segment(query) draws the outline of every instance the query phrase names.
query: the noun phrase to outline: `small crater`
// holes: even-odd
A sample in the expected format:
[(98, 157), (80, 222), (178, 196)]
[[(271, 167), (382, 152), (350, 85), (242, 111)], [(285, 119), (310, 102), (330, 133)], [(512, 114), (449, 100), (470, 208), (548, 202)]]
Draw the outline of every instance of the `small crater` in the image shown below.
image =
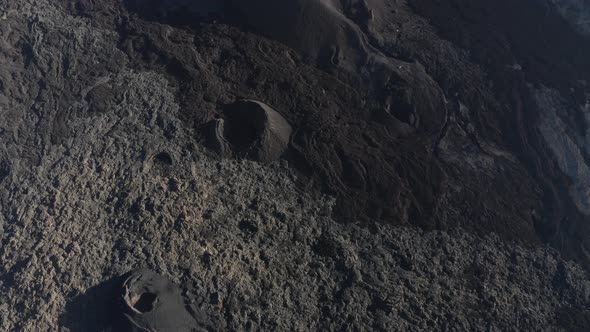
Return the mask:
[(151, 311), (154, 309), (156, 301), (157, 301), (157, 295), (152, 293), (147, 292), (141, 294), (138, 299), (134, 302), (133, 307), (137, 310), (142, 313), (146, 313)]
[(173, 162), (172, 157), (166, 152), (161, 152), (157, 154), (153, 157), (153, 159), (155, 164), (163, 165), (168, 166), (172, 166)]
[(289, 145), (292, 128), (285, 118), (279, 113), (266, 104), (254, 100), (242, 99), (224, 107), (222, 118), (211, 121), (207, 126), (207, 145), (220, 154), (222, 158), (229, 157), (245, 158), (263, 162), (267, 162), (279, 159)]
[(172, 157), (169, 153), (165, 152), (160, 152), (152, 157), (152, 169), (156, 172), (163, 176), (168, 175), (170, 172), (173, 165), (173, 161)]
[(238, 151), (242, 153), (247, 153), (249, 148), (261, 137), (264, 131), (265, 120), (263, 111), (255, 107), (257, 105), (248, 105), (248, 107), (239, 108), (239, 107), (230, 108), (226, 113), (226, 119), (224, 131), (224, 135), (228, 142)]
[(417, 114), (415, 106), (411, 102), (410, 97), (403, 95), (403, 97), (400, 97), (397, 103), (393, 105), (392, 109), (390, 111), (397, 119), (401, 121), (409, 124), (413, 126), (417, 124), (416, 114)]

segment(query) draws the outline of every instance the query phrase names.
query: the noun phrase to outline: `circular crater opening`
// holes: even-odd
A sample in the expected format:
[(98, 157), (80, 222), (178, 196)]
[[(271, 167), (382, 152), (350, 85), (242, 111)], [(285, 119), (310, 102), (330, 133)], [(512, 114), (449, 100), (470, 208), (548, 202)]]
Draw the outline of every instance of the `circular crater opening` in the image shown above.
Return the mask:
[(260, 138), (264, 134), (266, 118), (264, 110), (258, 106), (240, 103), (229, 108), (225, 113), (224, 137), (233, 147), (235, 151), (242, 153), (247, 152)]
[(390, 111), (392, 115), (401, 121), (408, 124), (413, 125), (415, 121), (416, 112), (416, 108), (412, 102), (411, 93), (406, 89), (396, 89), (392, 95), (393, 99), (393, 104)]
[(146, 313), (151, 311), (154, 309), (157, 298), (157, 295), (153, 293), (147, 292), (143, 293), (134, 301), (133, 306), (136, 310), (142, 313)]
[(163, 166), (172, 166), (173, 162), (172, 158), (169, 153), (165, 152), (161, 152), (157, 154), (153, 157), (153, 159), (154, 163)]

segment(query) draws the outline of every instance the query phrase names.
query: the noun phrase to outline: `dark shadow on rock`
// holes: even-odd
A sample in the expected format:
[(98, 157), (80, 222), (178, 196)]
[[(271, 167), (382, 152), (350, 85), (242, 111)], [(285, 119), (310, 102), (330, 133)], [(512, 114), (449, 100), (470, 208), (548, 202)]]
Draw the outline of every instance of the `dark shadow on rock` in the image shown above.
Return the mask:
[(166, 278), (150, 270), (142, 269), (129, 272), (121, 276), (112, 278), (89, 289), (84, 293), (77, 296), (67, 304), (65, 312), (59, 319), (60, 325), (65, 327), (72, 331), (96, 332), (103, 331), (173, 331), (177, 332), (186, 331), (214, 331), (220, 323), (199, 305), (201, 298), (194, 289), (190, 291), (175, 284)]
[(121, 284), (126, 276), (118, 276), (103, 282), (89, 289), (84, 293), (77, 296), (66, 305), (65, 313), (60, 318), (60, 325), (66, 327), (72, 331), (96, 332), (101, 331), (121, 331), (122, 318), (120, 314), (118, 302), (118, 295)]
[(137, 14), (150, 21), (155, 21), (175, 26), (184, 26), (193, 27), (198, 26), (198, 23), (222, 19), (225, 8), (225, 0), (202, 0), (198, 1), (182, 0), (124, 0), (123, 4), (129, 11)]
[(0, 183), (2, 183), (2, 181), (10, 175), (11, 168), (9, 163), (8, 162), (4, 160), (0, 160)]
[(565, 306), (558, 309), (556, 313), (556, 318), (558, 323), (565, 331), (578, 332), (587, 331), (590, 324), (590, 311), (586, 310), (582, 310), (572, 306)]

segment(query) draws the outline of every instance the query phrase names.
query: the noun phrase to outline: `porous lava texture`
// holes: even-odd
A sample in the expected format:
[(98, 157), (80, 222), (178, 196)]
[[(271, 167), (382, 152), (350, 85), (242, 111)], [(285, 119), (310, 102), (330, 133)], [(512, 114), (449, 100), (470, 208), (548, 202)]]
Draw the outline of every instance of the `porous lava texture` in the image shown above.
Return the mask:
[[(586, 1), (546, 0), (411, 0), (36, 0), (0, 1), (0, 331), (117, 331), (116, 318), (125, 273), (152, 270), (174, 285), (174, 307), (186, 302), (182, 317), (203, 330), (260, 331), (326, 330), (353, 331), (586, 331), (590, 323), (590, 45)], [(143, 300), (138, 303), (157, 304), (156, 292)], [(141, 325), (153, 318), (137, 317)]]

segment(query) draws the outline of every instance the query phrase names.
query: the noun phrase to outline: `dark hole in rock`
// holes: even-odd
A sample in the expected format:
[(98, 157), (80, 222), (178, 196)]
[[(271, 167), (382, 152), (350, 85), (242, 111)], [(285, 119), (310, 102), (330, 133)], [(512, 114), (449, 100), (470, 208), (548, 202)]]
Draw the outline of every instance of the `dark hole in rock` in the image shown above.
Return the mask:
[(416, 108), (412, 100), (411, 96), (411, 92), (406, 89), (398, 89), (394, 89), (392, 97), (393, 98), (391, 107), (389, 111), (391, 115), (392, 115), (401, 121), (414, 126), (416, 125), (416, 121), (415, 117), (417, 116), (416, 112)]
[(402, 269), (408, 271), (412, 271), (414, 266), (414, 265), (411, 259), (402, 255), (400, 255), (398, 259), (399, 259), (399, 264)]
[(0, 161), (0, 182), (1, 182), (10, 175), (10, 165), (5, 161)]
[(232, 145), (237, 152), (242, 153), (247, 153), (250, 146), (256, 143), (259, 138), (263, 135), (265, 127), (266, 120), (264, 112), (262, 109), (253, 105), (247, 105), (240, 107), (230, 107), (226, 113), (224, 132), (225, 139)]
[(215, 305), (220, 304), (220, 297), (218, 292), (217, 292), (210, 294), (210, 298), (209, 303)]
[(336, 257), (338, 254), (338, 250), (337, 245), (333, 240), (328, 237), (324, 235), (322, 235), (315, 245), (312, 248), (314, 252), (320, 256), (327, 257)]
[(140, 204), (141, 202), (138, 200), (137, 199), (129, 208), (129, 212), (132, 214), (137, 214), (141, 211)]
[(178, 191), (179, 187), (179, 185), (177, 181), (175, 180), (176, 179), (170, 178), (168, 182), (168, 190), (172, 192), (174, 192)]
[(415, 119), (414, 119), (416, 111), (414, 106), (410, 104), (402, 102), (398, 105), (396, 109), (393, 110), (393, 115), (401, 121), (409, 124), (414, 125)]
[(159, 164), (163, 166), (172, 166), (173, 162), (172, 158), (169, 153), (164, 152), (160, 152), (153, 157), (154, 163)]
[(205, 252), (202, 257), (202, 262), (207, 266), (211, 264), (213, 259), (212, 254), (208, 252)]
[(140, 312), (145, 313), (150, 311), (154, 308), (157, 298), (156, 294), (151, 293), (147, 292), (148, 293), (142, 293), (139, 298), (132, 306)]
[(244, 233), (248, 235), (253, 235), (258, 232), (258, 227), (254, 221), (248, 220), (241, 220), (238, 226), (240, 230)]

